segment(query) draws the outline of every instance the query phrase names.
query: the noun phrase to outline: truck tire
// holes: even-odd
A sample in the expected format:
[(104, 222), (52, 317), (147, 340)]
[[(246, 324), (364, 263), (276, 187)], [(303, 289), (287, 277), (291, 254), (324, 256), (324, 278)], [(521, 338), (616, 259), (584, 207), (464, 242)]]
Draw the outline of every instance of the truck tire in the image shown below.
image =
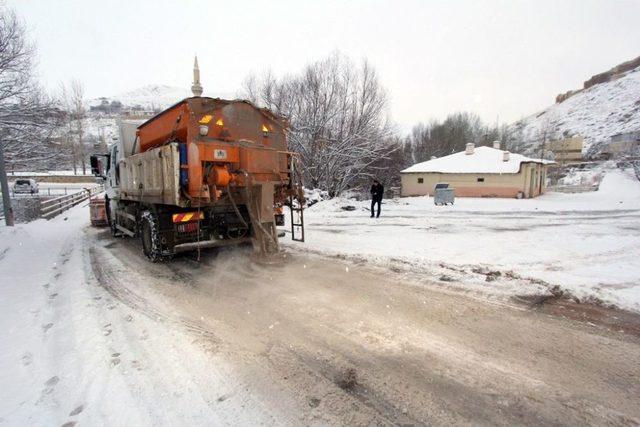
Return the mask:
[(140, 232), (142, 244), (143, 252), (148, 259), (154, 263), (163, 260), (162, 251), (162, 247), (159, 230), (158, 220), (155, 214), (150, 211), (143, 211), (141, 217), (141, 232)]

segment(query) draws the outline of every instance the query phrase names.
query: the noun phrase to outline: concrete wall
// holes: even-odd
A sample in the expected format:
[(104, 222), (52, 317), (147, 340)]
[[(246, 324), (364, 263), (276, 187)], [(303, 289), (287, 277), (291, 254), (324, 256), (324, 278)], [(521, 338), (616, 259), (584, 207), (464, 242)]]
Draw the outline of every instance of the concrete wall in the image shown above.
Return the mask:
[[(535, 197), (546, 191), (546, 167), (536, 163), (526, 163), (521, 166), (521, 172), (514, 174), (478, 174), (458, 173), (454, 174), (436, 173), (401, 173), (402, 191), (402, 196), (417, 196), (428, 195), (433, 196), (435, 185), (442, 182), (449, 183), (455, 190), (455, 197), (494, 197), (515, 198), (520, 191), (525, 198)], [(422, 179), (421, 184), (418, 179)], [(540, 187), (542, 181), (542, 190)]]

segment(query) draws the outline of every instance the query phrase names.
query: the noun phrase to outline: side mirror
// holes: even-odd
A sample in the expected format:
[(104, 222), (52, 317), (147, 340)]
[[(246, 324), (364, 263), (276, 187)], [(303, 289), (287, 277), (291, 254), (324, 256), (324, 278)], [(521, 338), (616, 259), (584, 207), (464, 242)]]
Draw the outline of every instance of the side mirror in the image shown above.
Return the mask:
[(90, 158), (91, 171), (94, 176), (104, 178), (106, 179), (106, 169), (105, 165), (107, 165), (109, 156), (107, 155), (91, 155)]

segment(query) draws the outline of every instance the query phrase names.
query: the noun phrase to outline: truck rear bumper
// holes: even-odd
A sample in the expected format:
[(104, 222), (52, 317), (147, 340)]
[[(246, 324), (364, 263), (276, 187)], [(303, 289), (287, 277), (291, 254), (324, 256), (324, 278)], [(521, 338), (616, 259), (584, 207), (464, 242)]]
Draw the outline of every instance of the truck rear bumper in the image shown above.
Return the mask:
[(240, 239), (218, 240), (203, 240), (199, 242), (195, 242), (179, 244), (174, 246), (174, 253), (176, 253), (195, 250), (199, 248), (200, 249), (238, 245), (251, 242), (251, 238), (242, 238)]

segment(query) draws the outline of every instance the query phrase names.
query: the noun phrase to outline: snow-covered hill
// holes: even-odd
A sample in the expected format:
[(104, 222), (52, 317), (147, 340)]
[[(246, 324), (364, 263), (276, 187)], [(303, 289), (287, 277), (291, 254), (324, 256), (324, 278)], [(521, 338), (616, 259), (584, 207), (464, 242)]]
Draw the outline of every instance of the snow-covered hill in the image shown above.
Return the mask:
[[(96, 98), (89, 101), (89, 106), (97, 106), (106, 100), (107, 102), (118, 101), (125, 107), (130, 107), (139, 106), (146, 110), (150, 111), (167, 108), (185, 98), (193, 96), (189, 87), (178, 87), (153, 84), (116, 95)], [(209, 93), (205, 92), (204, 96), (219, 97), (229, 99), (235, 98), (235, 94), (231, 93)]]
[(143, 87), (119, 94), (113, 96), (96, 98), (89, 101), (89, 105), (94, 106), (100, 105), (105, 99), (107, 102), (118, 101), (124, 106), (132, 107), (135, 106), (140, 106), (146, 109), (153, 110), (159, 108), (165, 108), (187, 97), (192, 96), (188, 87), (175, 87), (164, 85), (148, 85)]
[[(118, 136), (117, 121), (119, 117), (130, 118), (129, 112), (138, 118), (151, 117), (154, 112), (158, 112), (192, 95), (190, 88), (186, 87), (176, 87), (165, 85), (148, 85), (143, 87), (116, 95), (92, 99), (87, 102), (88, 106), (95, 108), (89, 111), (85, 123), (86, 140), (95, 142), (104, 141), (109, 144), (116, 140)], [(204, 96), (228, 99), (233, 99), (237, 96), (232, 93), (209, 93), (205, 92)], [(120, 102), (119, 109), (109, 109), (105, 110), (95, 109), (96, 106), (113, 104), (111, 102)]]
[(555, 104), (540, 112), (523, 119), (513, 124), (510, 128), (512, 138), (522, 140), (524, 144), (520, 150), (526, 153), (531, 152), (538, 146), (545, 127), (552, 138), (559, 138), (569, 136), (582, 136), (584, 140), (583, 154), (593, 156), (598, 154), (605, 143), (609, 142), (611, 136), (620, 133), (640, 130), (640, 66), (623, 74), (617, 79), (592, 86), (579, 92), (560, 103)]

